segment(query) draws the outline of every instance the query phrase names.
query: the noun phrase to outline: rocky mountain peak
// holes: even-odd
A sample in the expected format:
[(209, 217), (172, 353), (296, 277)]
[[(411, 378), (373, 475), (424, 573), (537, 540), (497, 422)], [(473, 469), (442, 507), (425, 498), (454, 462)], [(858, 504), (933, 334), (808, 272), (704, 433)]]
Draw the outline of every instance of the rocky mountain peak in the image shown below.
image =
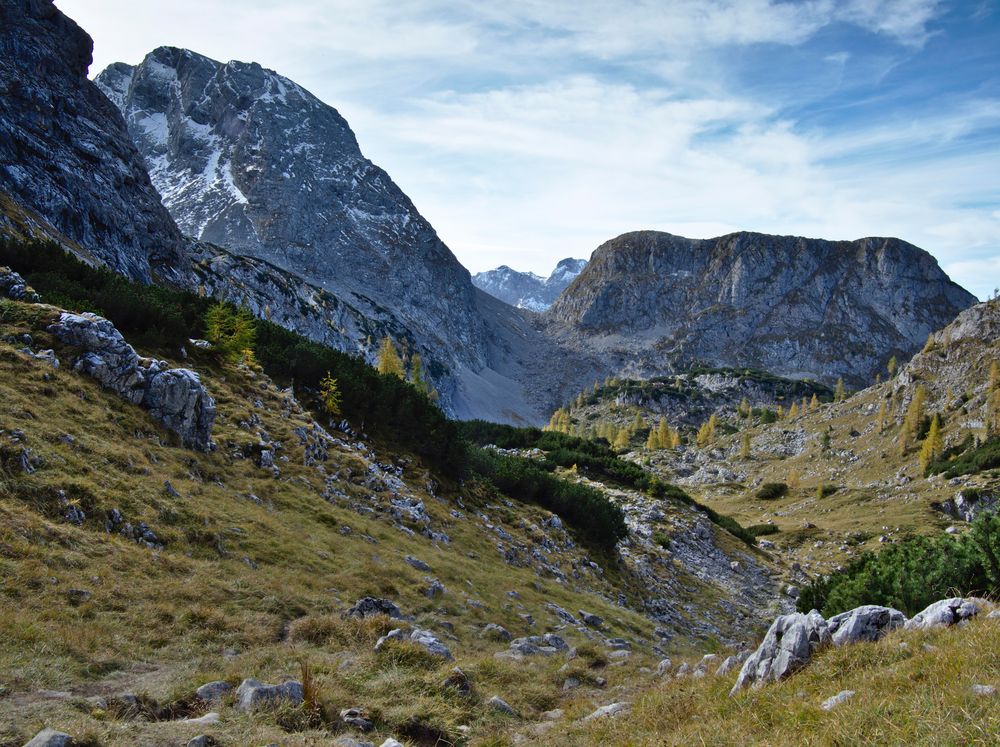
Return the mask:
[(640, 375), (698, 363), (756, 367), (786, 376), (834, 380), (841, 376), (857, 385), (868, 382), (891, 355), (910, 357), (929, 335), (976, 299), (951, 281), (928, 252), (895, 238), (866, 238), (853, 241), (832, 241), (741, 232), (702, 241), (654, 231), (626, 233), (600, 246), (578, 278), (544, 316), (554, 334), (577, 342)]
[(587, 264), (584, 259), (565, 258), (560, 261), (547, 279), (530, 272), (519, 272), (506, 265), (502, 265), (493, 270), (477, 273), (473, 278), (473, 283), (482, 290), (499, 299), (513, 306), (539, 312), (546, 310), (565, 288), (571, 283)]
[[(155, 273), (170, 278), (176, 273), (183, 247), (181, 236), (162, 204), (117, 110), (86, 76), (92, 60), (93, 40), (49, 0), (13, 0), (0, 5), (0, 161), (0, 190), (30, 215), (30, 223), (47, 223), (66, 247), (131, 276), (148, 281)], [(10, 215), (0, 219), (10, 224)]]

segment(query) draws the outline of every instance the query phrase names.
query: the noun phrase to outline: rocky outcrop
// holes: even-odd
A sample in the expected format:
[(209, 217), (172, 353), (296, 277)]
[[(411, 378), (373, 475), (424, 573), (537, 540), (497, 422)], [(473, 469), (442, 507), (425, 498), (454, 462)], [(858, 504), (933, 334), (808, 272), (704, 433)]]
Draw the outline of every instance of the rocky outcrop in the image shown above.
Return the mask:
[(75, 314), (62, 311), (58, 321), (49, 327), (49, 331), (62, 342), (80, 348), (80, 353), (72, 365), (74, 369), (95, 379), (103, 387), (148, 410), (154, 419), (179, 435), (184, 445), (206, 451), (211, 445), (211, 432), (216, 410), (214, 401), (202, 384), (197, 373), (188, 369), (173, 369), (164, 361), (140, 357), (110, 321), (92, 313)]
[(76, 743), (70, 735), (50, 728), (45, 728), (25, 744), (24, 747), (72, 747)]
[(695, 240), (652, 231), (625, 234), (598, 247), (586, 268), (543, 316), (549, 329), (558, 338), (600, 355), (612, 367), (643, 376), (701, 364), (757, 368), (795, 378), (809, 377), (831, 382), (842, 376), (849, 385), (868, 384), (892, 354), (905, 359), (921, 348), (928, 336), (975, 302), (975, 298), (949, 280), (929, 253), (895, 238), (867, 238), (854, 241), (829, 241), (741, 232), (713, 239)]
[(818, 612), (813, 611), (807, 614), (798, 613), (779, 616), (772, 624), (759, 647), (745, 662), (731, 691), (731, 695), (750, 685), (760, 686), (768, 682), (776, 682), (794, 673), (808, 664), (816, 650), (830, 641), (830, 633), (826, 622)]
[(355, 618), (362, 619), (372, 617), (379, 615), (384, 615), (394, 619), (404, 619), (404, 615), (396, 604), (387, 599), (382, 598), (364, 597), (359, 600), (344, 613), (345, 618)]
[(892, 608), (875, 605), (865, 605), (832, 617), (827, 622), (832, 641), (836, 645), (844, 645), (864, 641), (876, 641), (888, 632), (903, 627), (907, 620), (903, 613)]
[(761, 644), (745, 662), (730, 693), (734, 695), (742, 689), (751, 685), (758, 687), (766, 683), (781, 680), (806, 666), (816, 651), (828, 643), (843, 645), (876, 641), (889, 632), (898, 629), (910, 631), (963, 624), (988, 607), (983, 600), (972, 598), (950, 598), (935, 602), (909, 620), (899, 611), (892, 608), (874, 605), (865, 605), (837, 615), (826, 621), (815, 609), (807, 614), (784, 615), (775, 619)]
[(7, 267), (0, 267), (0, 296), (15, 300), (21, 300), (31, 302), (36, 302), (40, 301), (40, 297), (35, 293), (21, 276)]
[(567, 258), (560, 261), (547, 279), (529, 272), (519, 272), (505, 265), (492, 270), (478, 273), (471, 278), (475, 286), (489, 294), (515, 307), (537, 312), (545, 311), (582, 271), (587, 264), (587, 260)]
[(932, 604), (905, 623), (905, 630), (918, 630), (955, 625), (966, 621), (977, 615), (984, 607), (982, 601), (972, 598), (949, 598)]
[[(87, 77), (93, 46), (92, 39), (49, 0), (8, 0), (0, 5), (0, 190), (32, 214), (34, 220), (49, 223), (60, 235), (66, 247), (134, 278), (149, 281), (153, 276), (174, 279), (183, 253), (182, 237), (150, 181), (143, 161), (134, 146), (119, 112)], [(0, 212), (0, 229), (12, 226)]]

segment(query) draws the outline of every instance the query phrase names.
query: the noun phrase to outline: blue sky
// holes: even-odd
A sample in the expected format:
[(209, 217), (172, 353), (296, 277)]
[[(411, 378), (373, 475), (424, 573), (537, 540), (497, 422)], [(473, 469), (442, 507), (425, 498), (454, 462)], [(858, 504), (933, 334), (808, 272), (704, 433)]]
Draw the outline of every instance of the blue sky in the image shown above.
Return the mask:
[(111, 61), (136, 62), (161, 43), (187, 47), (217, 59), (254, 60), (293, 79), (341, 111), (351, 124), (365, 153), (391, 174), (470, 271), (506, 264), (546, 275), (562, 256), (588, 256), (599, 243), (625, 231), (649, 227), (698, 238), (741, 229), (839, 239), (895, 235), (930, 250), (955, 279), (983, 299), (1000, 285), (1000, 4), (995, 0), (806, 0), (674, 0), (670, 2), (516, 0), (500, 3), (460, 0), (177, 0), (167, 3), (130, 0), (57, 0), (95, 39), (94, 74)]

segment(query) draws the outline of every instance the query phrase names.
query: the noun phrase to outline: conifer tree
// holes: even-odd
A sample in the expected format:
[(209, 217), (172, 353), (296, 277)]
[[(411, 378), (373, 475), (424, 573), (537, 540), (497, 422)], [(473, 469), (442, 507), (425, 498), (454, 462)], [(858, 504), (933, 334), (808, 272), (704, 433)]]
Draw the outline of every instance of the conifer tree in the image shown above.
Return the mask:
[(994, 391), (1000, 388), (1000, 363), (995, 360), (991, 363), (989, 378), (989, 387), (990, 391)]
[(888, 417), (886, 401), (883, 399), (881, 401), (877, 419), (877, 427), (879, 432), (884, 431), (887, 423), (887, 417)]
[(750, 456), (750, 451), (751, 447), (750, 436), (748, 432), (744, 431), (741, 438), (740, 457), (747, 460)]
[(745, 418), (750, 416), (751, 412), (751, 408), (749, 403), (746, 397), (744, 397), (741, 402), (739, 406), (738, 413), (740, 416)]
[(418, 352), (414, 354), (411, 360), (410, 382), (417, 390), (424, 394), (429, 396), (430, 392), (430, 385), (423, 368), (422, 359)]
[(1000, 435), (1000, 387), (994, 390), (990, 396), (989, 403), (987, 424), (988, 432), (994, 435)]
[(927, 435), (924, 440), (920, 454), (920, 459), (921, 471), (925, 472), (932, 461), (940, 454), (943, 449), (943, 439), (940, 432), (940, 418), (936, 413), (931, 422)]
[(339, 390), (337, 379), (328, 371), (320, 383), (320, 394), (324, 409), (331, 416), (336, 417), (341, 414), (341, 408), (342, 396)]
[(776, 413), (778, 420), (782, 420), (785, 416), (785, 411), (783, 405), (778, 405)]
[(673, 446), (673, 438), (670, 427), (667, 424), (665, 419), (661, 418), (656, 429), (659, 448), (663, 449), (672, 448)]
[(794, 490), (798, 488), (800, 479), (797, 471), (793, 470), (789, 472), (789, 473), (786, 479), (786, 484), (788, 485), (789, 489)]
[(921, 352), (925, 354), (931, 352), (935, 349), (936, 345), (935, 343), (934, 334), (930, 333)]
[(392, 339), (388, 336), (383, 338), (378, 354), (377, 363), (377, 369), (380, 374), (396, 376), (402, 380), (405, 380), (405, 372), (403, 364)]
[(615, 450), (622, 450), (628, 448), (629, 444), (629, 434), (627, 428), (621, 428), (617, 434), (612, 445)]
[(650, 429), (649, 434), (646, 441), (645, 448), (649, 450), (657, 450), (663, 448), (658, 436), (657, 430), (653, 429)]
[(798, 407), (797, 403), (793, 402), (788, 412), (788, 418), (791, 419), (797, 417), (799, 413)]
[(712, 414), (708, 420), (699, 429), (696, 438), (696, 443), (700, 446), (706, 446), (714, 441), (717, 424), (716, 414)]
[(256, 340), (256, 321), (251, 312), (245, 307), (235, 310), (225, 303), (215, 303), (206, 311), (205, 319), (206, 339), (213, 343), (230, 362), (253, 361), (253, 351)]
[(836, 385), (835, 393), (834, 398), (836, 402), (843, 401), (846, 397), (844, 385), (843, 378), (838, 378)]
[(814, 393), (810, 402), (809, 407), (810, 411), (816, 410), (819, 406), (818, 396)]
[(896, 374), (898, 367), (897, 360), (894, 354), (889, 360), (887, 364), (887, 369), (889, 378), (893, 378)]

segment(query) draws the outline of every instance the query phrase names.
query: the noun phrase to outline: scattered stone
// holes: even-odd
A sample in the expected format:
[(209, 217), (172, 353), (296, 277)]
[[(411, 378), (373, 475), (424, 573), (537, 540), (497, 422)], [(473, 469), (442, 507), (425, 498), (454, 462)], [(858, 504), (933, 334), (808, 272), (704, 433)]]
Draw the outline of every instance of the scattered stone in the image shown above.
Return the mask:
[(670, 658), (663, 658), (658, 664), (656, 670), (656, 676), (661, 677), (670, 672), (672, 668), (672, 662)]
[(193, 718), (183, 719), (177, 722), (178, 723), (190, 725), (211, 725), (219, 723), (221, 720), (220, 714), (216, 712), (209, 712), (199, 717)]
[(750, 651), (744, 651), (737, 654), (727, 657), (718, 668), (716, 672), (716, 676), (722, 676), (727, 674), (737, 667), (742, 665), (745, 660), (749, 657)]
[(585, 721), (589, 721), (602, 718), (613, 717), (624, 713), (628, 711), (630, 707), (628, 703), (620, 702), (616, 702), (599, 708), (581, 720)]
[(993, 685), (973, 684), (971, 689), (974, 694), (982, 696), (994, 696), (996, 693), (996, 689)]
[(578, 612), (584, 624), (593, 628), (600, 628), (603, 624), (603, 619), (597, 615), (589, 613), (581, 609)]
[(363, 732), (371, 731), (374, 727), (373, 722), (367, 718), (367, 714), (360, 708), (355, 707), (346, 709), (340, 711), (340, 718), (346, 724)]
[(682, 662), (677, 671), (674, 677), (681, 678), (689, 674), (691, 669), (689, 664), (686, 662)]
[(304, 692), (302, 683), (295, 681), (288, 681), (279, 685), (265, 684), (249, 677), (242, 682), (236, 692), (236, 709), (243, 711), (251, 711), (286, 704), (293, 706), (299, 706), (304, 701)]
[(504, 714), (513, 716), (517, 714), (512, 707), (505, 701), (498, 696), (492, 696), (487, 702), (487, 707)]
[(431, 631), (413, 627), (408, 636), (402, 628), (392, 630), (377, 640), (375, 647), (376, 652), (380, 650), (390, 641), (409, 641), (422, 647), (430, 654), (449, 660), (453, 658), (449, 649)]
[(581, 681), (575, 677), (567, 677), (563, 683), (562, 688), (563, 691), (569, 691), (577, 688), (581, 685)]
[(825, 700), (821, 705), (821, 709), (825, 711), (830, 711), (850, 699), (855, 695), (855, 691), (849, 690), (844, 690)]
[(1000, 609), (994, 609), (987, 615), (987, 619), (1000, 619)]
[(625, 638), (609, 638), (606, 643), (608, 647), (613, 650), (631, 650), (631, 645)]
[(564, 711), (559, 708), (544, 712), (541, 714), (541, 718), (547, 721), (554, 721), (561, 720), (564, 716)]
[(382, 598), (364, 597), (356, 602), (353, 606), (349, 608), (345, 614), (346, 618), (358, 618), (362, 619), (379, 615), (386, 615), (394, 619), (405, 619), (399, 607), (389, 600)]
[(701, 659), (692, 672), (692, 676), (696, 678), (701, 678), (707, 675), (709, 666), (718, 660), (718, 656), (714, 654), (707, 654)]
[(199, 735), (188, 741), (186, 747), (214, 747), (219, 744), (214, 738), (208, 735)]
[(628, 658), (631, 656), (631, 652), (627, 650), (614, 650), (609, 653), (608, 656), (609, 659), (616, 660), (620, 661)]
[(483, 636), (489, 638), (506, 642), (512, 641), (512, 635), (506, 628), (494, 623), (488, 623), (483, 629)]
[(71, 588), (66, 591), (66, 595), (69, 602), (74, 605), (79, 605), (88, 602), (92, 597), (92, 592), (88, 590), (75, 588)]
[(26, 747), (72, 747), (74, 742), (71, 736), (65, 733), (49, 728), (45, 728), (23, 746)]
[(177, 498), (181, 497), (180, 493), (173, 487), (169, 480), (164, 480), (164, 487), (165, 491), (170, 497)]
[(404, 747), (406, 746), (393, 738), (389, 737), (379, 747)]
[(903, 627), (907, 621), (905, 615), (896, 609), (875, 605), (865, 605), (831, 617), (827, 622), (833, 643), (838, 646), (864, 641), (873, 642), (878, 640), (890, 631)]
[(981, 605), (978, 601), (972, 598), (965, 599), (957, 597), (938, 601), (932, 604), (909, 620), (904, 626), (906, 630), (918, 630), (944, 626), (951, 626), (972, 618), (980, 612)]
[(471, 692), (471, 683), (467, 675), (460, 668), (455, 667), (443, 681), (442, 684), (443, 687), (452, 689), (463, 695), (469, 695)]
[(780, 616), (775, 619), (757, 650), (746, 660), (730, 693), (731, 696), (750, 684), (758, 686), (768, 682), (776, 682), (799, 670), (808, 663), (816, 649), (830, 640), (830, 635), (826, 621), (815, 610), (807, 614), (798, 613)]
[(431, 567), (427, 563), (407, 554), (404, 559), (410, 565), (414, 568), (425, 573), (431, 571)]
[(425, 577), (425, 581), (428, 585), (424, 591), (424, 595), (433, 599), (444, 595), (445, 591), (444, 585), (436, 578)]
[(196, 691), (196, 695), (197, 699), (205, 703), (212, 703), (220, 701), (233, 689), (232, 685), (225, 681), (211, 681), (200, 686)]

